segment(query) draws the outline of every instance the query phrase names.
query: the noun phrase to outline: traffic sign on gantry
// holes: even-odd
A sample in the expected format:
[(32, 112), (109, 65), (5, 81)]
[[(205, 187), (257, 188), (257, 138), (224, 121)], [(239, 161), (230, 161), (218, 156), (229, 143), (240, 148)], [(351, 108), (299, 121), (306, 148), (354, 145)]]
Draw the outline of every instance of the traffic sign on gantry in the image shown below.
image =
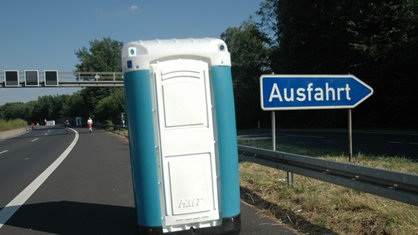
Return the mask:
[(44, 73), (45, 86), (58, 86), (58, 71), (56, 70), (45, 70)]
[(285, 110), (308, 109), (330, 109), (353, 108), (372, 95), (373, 89), (353, 75), (261, 75), (260, 80), (261, 106), (262, 110)]
[(19, 85), (19, 71), (17, 70), (5, 70), (4, 73), (4, 81), (5, 87), (18, 87)]
[(38, 70), (26, 70), (24, 71), (25, 79), (25, 86), (28, 87), (38, 87), (39, 85), (39, 74)]

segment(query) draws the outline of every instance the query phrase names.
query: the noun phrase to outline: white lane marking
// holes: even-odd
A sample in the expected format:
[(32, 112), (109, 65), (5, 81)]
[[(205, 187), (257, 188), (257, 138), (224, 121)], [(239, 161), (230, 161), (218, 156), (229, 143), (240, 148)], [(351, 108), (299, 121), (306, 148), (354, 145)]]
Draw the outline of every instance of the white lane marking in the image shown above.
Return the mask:
[(418, 145), (418, 143), (416, 142), (411, 142), (408, 144), (414, 145)]
[(72, 142), (62, 154), (43, 172), (31, 183), (11, 201), (0, 211), (0, 229), (13, 215), (29, 198), (44, 182), (56, 169), (65, 159), (69, 154), (75, 146), (79, 138), (79, 135), (77, 131), (71, 128), (68, 128), (75, 132), (75, 136)]
[(32, 139), (31, 142), (37, 141), (39, 138), (34, 138), (36, 139)]
[(402, 144), (402, 142), (400, 141), (388, 141), (388, 143), (393, 144)]
[(8, 152), (8, 150), (4, 150), (0, 152), (0, 154), (4, 154), (4, 153)]
[(305, 138), (310, 138), (319, 139), (323, 139), (327, 137), (322, 136), (306, 135), (286, 135), (290, 137)]

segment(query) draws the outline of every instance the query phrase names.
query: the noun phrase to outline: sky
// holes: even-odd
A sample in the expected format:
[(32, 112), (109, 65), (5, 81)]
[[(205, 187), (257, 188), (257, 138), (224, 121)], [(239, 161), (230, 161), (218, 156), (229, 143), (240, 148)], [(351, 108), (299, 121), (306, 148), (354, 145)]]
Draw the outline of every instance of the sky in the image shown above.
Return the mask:
[[(40, 70), (57, 70), (61, 72), (70, 72), (75, 70), (75, 65), (80, 63), (74, 52), (84, 47), (89, 48), (90, 41), (107, 37), (125, 43), (138, 40), (197, 38), (211, 37), (219, 38), (221, 33), (231, 27), (238, 27), (251, 16), (255, 17), (255, 13), (263, 0), (105, 0), (73, 0), (69, 1), (47, 0), (15, 0), (11, 1), (1, 1), (0, 6), (0, 74), (5, 70)], [(75, 92), (77, 88), (0, 88), (0, 105), (10, 102), (26, 102), (44, 95), (55, 95)]]

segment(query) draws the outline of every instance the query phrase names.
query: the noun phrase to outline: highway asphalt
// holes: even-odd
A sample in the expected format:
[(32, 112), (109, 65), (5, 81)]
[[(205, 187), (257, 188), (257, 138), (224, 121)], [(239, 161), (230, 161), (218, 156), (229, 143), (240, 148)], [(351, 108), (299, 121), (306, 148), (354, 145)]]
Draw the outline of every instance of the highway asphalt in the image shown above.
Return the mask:
[[(136, 213), (134, 204), (128, 144), (127, 139), (99, 129), (89, 134), (87, 129), (76, 129), (78, 135), (69, 129), (57, 128), (40, 128), (16, 138), (0, 141), (0, 234), (136, 234)], [(251, 206), (241, 203), (241, 213), (242, 225), (240, 234), (245, 235), (297, 234), (276, 221), (264, 216)], [(41, 173), (54, 164), (56, 168), (50, 173), (29, 196), (27, 185), (43, 177)], [(68, 151), (69, 147), (75, 140), (76, 144)], [(23, 202), (16, 199), (27, 197)], [(17, 200), (16, 205), (10, 203)], [(63, 157), (65, 150), (68, 154)], [(56, 164), (60, 158), (61, 162)]]

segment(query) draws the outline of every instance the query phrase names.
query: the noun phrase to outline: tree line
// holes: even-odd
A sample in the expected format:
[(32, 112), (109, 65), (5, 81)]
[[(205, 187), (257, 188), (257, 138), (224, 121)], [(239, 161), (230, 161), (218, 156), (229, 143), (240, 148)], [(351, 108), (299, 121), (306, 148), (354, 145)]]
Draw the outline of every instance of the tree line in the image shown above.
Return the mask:
[[(331, 1), (315, 0), (311, 1), (301, 0), (265, 0), (257, 12), (257, 20), (251, 19), (243, 23), (240, 27), (227, 29), (221, 36), (227, 43), (232, 55), (232, 68), (236, 95), (238, 123), (241, 128), (254, 127), (259, 123), (270, 125), (270, 114), (259, 110), (259, 74), (353, 74), (374, 88), (374, 95), (353, 110), (354, 125), (360, 127), (395, 128), (417, 128), (418, 111), (415, 105), (418, 101), (416, 90), (418, 85), (417, 67), (418, 55), (418, 39), (417, 35), (418, 17), (418, 0), (382, 1), (355, 1), (347, 0)], [(347, 126), (347, 112), (343, 110), (319, 110), (315, 111), (278, 111), (278, 127), (340, 127)]]
[[(335, 1), (313, 0), (267, 0), (262, 2), (256, 13), (238, 27), (227, 28), (220, 36), (226, 43), (231, 54), (237, 123), (239, 129), (270, 126), (270, 113), (261, 110), (260, 103), (259, 77), (264, 74), (354, 74), (374, 89), (374, 95), (353, 110), (354, 127), (373, 128), (417, 128), (418, 111), (416, 105), (418, 98), (416, 91), (418, 84), (418, 68), (416, 64), (418, 60), (418, 28), (418, 0), (380, 1), (359, 1), (343, 0)], [(26, 120), (43, 120), (45, 116), (54, 117), (94, 116), (96, 120), (117, 123), (121, 112), (124, 112), (123, 88), (86, 88), (72, 95), (52, 96), (41, 97), (35, 102), (6, 104), (0, 107), (0, 118), (22, 117)], [(121, 71), (120, 62), (120, 51), (122, 43), (109, 38), (90, 41), (90, 48), (83, 48), (75, 52), (80, 62), (76, 67), (76, 71)], [(345, 110), (312, 110), (310, 111), (282, 111), (276, 114), (280, 128), (306, 127), (317, 127), (340, 128), (346, 126), (347, 118)]]

